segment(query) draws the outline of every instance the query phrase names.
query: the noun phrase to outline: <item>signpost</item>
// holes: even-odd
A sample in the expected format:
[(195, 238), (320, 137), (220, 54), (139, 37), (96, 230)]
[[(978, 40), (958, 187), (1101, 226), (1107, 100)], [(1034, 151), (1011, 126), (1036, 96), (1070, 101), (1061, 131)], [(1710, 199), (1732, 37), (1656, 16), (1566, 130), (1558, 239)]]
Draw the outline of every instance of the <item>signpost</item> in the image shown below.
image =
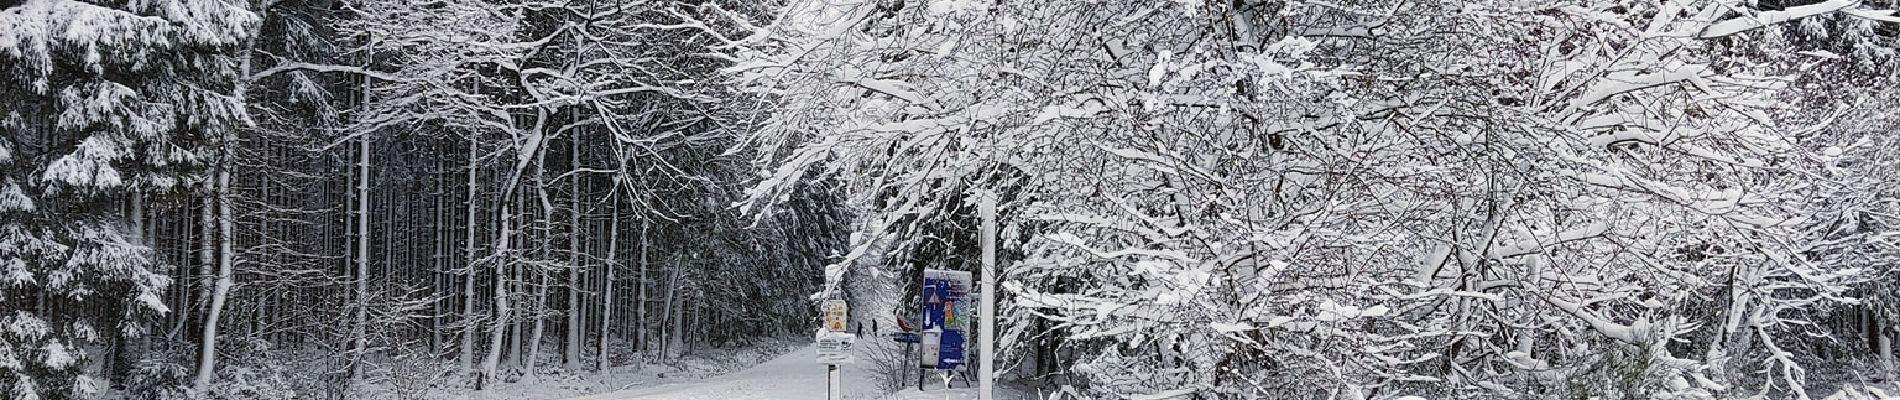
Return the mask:
[(823, 329), (818, 330), (815, 338), (816, 358), (818, 363), (827, 365), (827, 385), (828, 400), (841, 400), (841, 378), (839, 365), (855, 363), (852, 347), (856, 335), (845, 333), (849, 304), (842, 300), (828, 300), (822, 303), (821, 309), (824, 320)]
[[(981, 269), (983, 280), (981, 290), (973, 294), (973, 274), (969, 271), (925, 269), (920, 290), (921, 314), (919, 330), (913, 333), (899, 319), (899, 326), (905, 331), (891, 336), (893, 341), (919, 345), (919, 368), (941, 370), (948, 387), (951, 374), (966, 364), (966, 350), (972, 316), (982, 319), (977, 334), (979, 349), (978, 390), (979, 400), (993, 399), (995, 320), (995, 281), (997, 277), (996, 244), (997, 237), (996, 216), (997, 200), (993, 192), (979, 193), (979, 213), (982, 221), (979, 234), (982, 248)], [(826, 300), (820, 306), (824, 326), (816, 332), (817, 362), (828, 365), (828, 399), (841, 399), (839, 365), (854, 363), (851, 348), (856, 335), (847, 334), (848, 320), (848, 303), (842, 300)], [(923, 384), (923, 372), (919, 371), (919, 390)]]

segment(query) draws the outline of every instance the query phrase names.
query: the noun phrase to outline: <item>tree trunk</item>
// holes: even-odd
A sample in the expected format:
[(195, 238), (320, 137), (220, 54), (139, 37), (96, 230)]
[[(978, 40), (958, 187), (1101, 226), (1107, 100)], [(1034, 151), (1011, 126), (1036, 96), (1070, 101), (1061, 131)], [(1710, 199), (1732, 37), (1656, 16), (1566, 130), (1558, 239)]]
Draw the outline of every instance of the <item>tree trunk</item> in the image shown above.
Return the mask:
[(216, 200), (216, 193), (208, 193), (202, 199), (202, 210), (199, 223), (200, 242), (199, 255), (199, 268), (195, 279), (198, 283), (198, 295), (194, 298), (188, 298), (186, 304), (181, 304), (178, 324), (174, 329), (174, 337), (178, 336), (178, 332), (184, 331), (184, 327), (189, 323), (191, 313), (197, 303), (208, 297), (214, 284), (210, 279), (214, 275), (216, 254), (216, 230), (215, 226)]
[(219, 323), (228, 294), (233, 284), (233, 229), (232, 194), (230, 182), (230, 153), (231, 139), (228, 135), (220, 140), (223, 153), (216, 169), (215, 194), (218, 212), (217, 234), (218, 238), (217, 270), (208, 298), (209, 303), (202, 329), (197, 370), (192, 383), (192, 391), (202, 393), (207, 390), (215, 373), (216, 353)]
[[(451, 238), (445, 229), (444, 216), (449, 205), (447, 194), (441, 179), (434, 175), (445, 169), (440, 157), (432, 160), (430, 185), (431, 207), (429, 228), (430, 242), (429, 246), (430, 268), (430, 293), (446, 294), (451, 283), (446, 272), (449, 242)], [(429, 317), (429, 353), (433, 356), (438, 357), (444, 354), (443, 321), (445, 315), (449, 312), (447, 303), (451, 302), (452, 296), (440, 295), (432, 299)]]
[[(532, 282), (531, 287), (527, 288), (531, 293), (528, 316), (529, 332), (525, 337), (517, 337), (517, 351), (522, 351), (523, 357), (518, 357), (519, 365), (529, 375), (534, 375), (534, 367), (539, 357), (540, 347), (545, 331), (545, 319), (548, 308), (546, 301), (547, 296), (548, 272), (543, 267), (535, 266), (524, 270), (521, 280), (525, 286)], [(549, 259), (547, 252), (549, 241), (547, 235), (550, 224), (550, 208), (544, 206), (536, 224), (535, 243), (539, 244), (535, 258), (538, 261)], [(537, 168), (535, 179), (536, 193), (544, 202), (545, 206), (546, 188), (542, 172)]]
[[(429, 293), (438, 295), (430, 301), (428, 334), (429, 340), (429, 354), (435, 358), (446, 354), (443, 330), (443, 318), (449, 312), (448, 305), (452, 300), (448, 295), (450, 282), (447, 273), (448, 244), (451, 238), (446, 232), (444, 221), (449, 204), (447, 192), (444, 188), (443, 179), (439, 174), (447, 168), (442, 157), (436, 156), (429, 160), (428, 174), (429, 178), (426, 183), (429, 207), (427, 228), (429, 238), (427, 258), (428, 262)], [(432, 142), (429, 148), (437, 153), (447, 148), (438, 142)]]
[[(672, 309), (673, 321), (670, 325), (671, 330), (666, 353), (667, 359), (675, 359), (685, 353), (683, 334), (685, 321), (685, 303), (678, 300), (674, 300)], [(676, 290), (669, 288), (669, 292), (677, 292)]]
[[(674, 295), (675, 291), (672, 283), (675, 279), (669, 278), (667, 284), (661, 311), (659, 315), (661, 321), (658, 340), (657, 353), (663, 358), (670, 353), (671, 336), (672, 319), (673, 321)], [(669, 275), (677, 275), (675, 272)]]
[(651, 347), (648, 329), (650, 317), (647, 313), (649, 293), (647, 282), (647, 272), (649, 261), (649, 221), (643, 213), (641, 217), (641, 232), (639, 249), (640, 255), (637, 274), (635, 281), (637, 296), (633, 303), (635, 313), (634, 324), (635, 342), (634, 351), (639, 354), (643, 360), (649, 355)]
[(478, 332), (480, 319), (475, 311), (477, 302), (476, 291), (476, 281), (479, 276), (477, 267), (476, 212), (477, 197), (476, 180), (477, 143), (476, 138), (471, 137), (467, 146), (468, 168), (466, 179), (467, 197), (466, 212), (464, 221), (466, 242), (464, 248), (466, 260), (462, 291), (462, 306), (463, 320), (460, 353), (458, 359), (460, 370), (466, 373), (473, 373), (473, 357), (475, 345), (475, 336)]
[(1900, 365), (1896, 365), (1894, 350), (1894, 340), (1895, 334), (1891, 328), (1882, 330), (1879, 334), (1878, 346), (1879, 348), (1879, 359), (1890, 381), (1900, 374), (1896, 369), (1900, 369)]
[(508, 269), (514, 262), (511, 252), (511, 243), (514, 227), (511, 223), (517, 185), (528, 167), (540, 155), (547, 119), (546, 109), (541, 109), (529, 136), (515, 140), (525, 140), (517, 143), (515, 164), (504, 182), (499, 202), (498, 224), (494, 255), (496, 266), (496, 279), (494, 292), (495, 312), (494, 330), (490, 333), (490, 350), (484, 358), (481, 375), (477, 381), (477, 390), (486, 390), (494, 385), (503, 348), (504, 329), (510, 325), (507, 282)]
[(680, 270), (681, 257), (675, 256), (674, 261), (669, 267), (669, 275), (666, 287), (665, 304), (661, 316), (663, 320), (663, 336), (660, 354), (663, 358), (670, 359), (678, 355), (681, 331), (680, 324), (683, 306), (678, 298), (679, 291), (678, 289)]
[(1752, 299), (1749, 288), (1753, 288), (1757, 278), (1753, 268), (1742, 266), (1736, 266), (1731, 269), (1726, 287), (1726, 301), (1720, 310), (1724, 323), (1715, 330), (1716, 335), (1703, 359), (1711, 363), (1712, 376), (1727, 376), (1729, 354), (1746, 354), (1748, 340), (1739, 341), (1738, 349), (1729, 347), (1737, 336), (1741, 335), (1745, 327), (1743, 323)]
[(148, 245), (144, 239), (148, 237), (145, 231), (145, 216), (144, 197), (142, 191), (134, 190), (130, 195), (130, 208), (128, 220), (131, 223), (137, 244), (144, 245)]
[[(518, 314), (509, 326), (507, 351), (503, 355), (503, 364), (512, 367), (512, 371), (519, 372), (522, 365), (521, 359), (524, 352), (523, 338), (526, 334), (525, 320)], [(521, 275), (522, 269), (518, 266), (511, 268), (516, 277), (510, 282), (518, 284), (526, 278)], [(533, 310), (525, 307), (520, 315), (525, 315)], [(518, 288), (516, 292), (521, 292)]]
[(615, 273), (617, 261), (617, 250), (620, 212), (617, 196), (613, 196), (613, 209), (609, 216), (609, 238), (606, 252), (605, 277), (603, 284), (603, 298), (601, 302), (601, 313), (597, 337), (596, 371), (605, 372), (610, 365), (608, 358), (608, 335), (614, 310), (615, 292), (614, 287)]
[(1858, 330), (1864, 338), (1869, 352), (1878, 355), (1880, 338), (1884, 335), (1880, 328), (1875, 315), (1872, 309), (1863, 306), (1858, 314), (1862, 317), (1858, 324)]
[(354, 312), (351, 336), (351, 347), (349, 375), (349, 386), (354, 387), (361, 382), (364, 368), (361, 364), (367, 350), (369, 291), (370, 201), (369, 192), (370, 136), (366, 134), (359, 137), (358, 146), (357, 212), (357, 231), (354, 285)]
[(530, 304), (534, 311), (531, 313), (532, 323), (531, 333), (525, 338), (528, 349), (520, 362), (527, 375), (536, 375), (535, 368), (540, 353), (546, 326), (546, 315), (549, 307), (546, 303), (549, 279), (547, 272), (535, 267), (533, 272), (537, 283), (533, 289), (533, 297)]
[(484, 357), (476, 384), (477, 390), (488, 390), (494, 385), (502, 352), (505, 350), (503, 341), (506, 331), (510, 325), (509, 320), (510, 307), (507, 300), (507, 279), (508, 273), (507, 268), (511, 263), (504, 258), (508, 251), (512, 227), (509, 223), (512, 201), (505, 195), (501, 197), (494, 256), (493, 309), (493, 319), (488, 342), (488, 351)]
[[(580, 238), (582, 229), (580, 223), (581, 201), (582, 194), (579, 175), (570, 176), (570, 182), (569, 243), (567, 301), (567, 317), (564, 362), (565, 369), (571, 372), (579, 369), (582, 344), (582, 310), (579, 292), (581, 287), (580, 282), (584, 272), (580, 265)], [(579, 170), (581, 159), (580, 135), (574, 134), (570, 158), (570, 170)]]

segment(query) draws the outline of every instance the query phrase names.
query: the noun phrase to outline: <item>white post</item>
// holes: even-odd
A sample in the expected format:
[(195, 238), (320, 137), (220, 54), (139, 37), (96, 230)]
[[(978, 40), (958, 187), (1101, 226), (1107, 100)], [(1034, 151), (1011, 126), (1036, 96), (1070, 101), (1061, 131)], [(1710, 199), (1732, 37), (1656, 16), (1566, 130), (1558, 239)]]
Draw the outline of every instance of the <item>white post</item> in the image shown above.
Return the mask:
[(842, 400), (841, 385), (841, 376), (839, 367), (835, 364), (828, 364), (828, 384), (827, 391), (829, 400)]
[(995, 333), (996, 329), (995, 308), (997, 271), (996, 258), (997, 235), (996, 216), (998, 199), (994, 192), (986, 190), (979, 193), (980, 239), (982, 248), (979, 309), (978, 344), (979, 349), (978, 388), (979, 400), (993, 400), (993, 390), (995, 355)]

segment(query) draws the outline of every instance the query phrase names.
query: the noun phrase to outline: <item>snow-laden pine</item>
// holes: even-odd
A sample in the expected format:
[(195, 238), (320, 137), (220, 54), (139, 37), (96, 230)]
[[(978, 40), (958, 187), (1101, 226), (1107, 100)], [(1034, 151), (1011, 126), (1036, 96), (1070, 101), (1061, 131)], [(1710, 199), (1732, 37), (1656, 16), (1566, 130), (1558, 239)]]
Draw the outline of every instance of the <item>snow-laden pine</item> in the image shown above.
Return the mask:
[(170, 282), (142, 235), (119, 210), (142, 193), (174, 193), (193, 190), (206, 179), (202, 171), (209, 154), (206, 140), (248, 123), (245, 111), (232, 99), (233, 63), (224, 51), (247, 39), (256, 16), (227, 2), (187, 0), (158, 2), (100, 3), (65, 0), (26, 0), (0, 11), (0, 91), (7, 100), (0, 103), (0, 205), (0, 268), (8, 277), (0, 282), (0, 306), (9, 313), (0, 337), (0, 397), (24, 400), (90, 398), (101, 388), (85, 363), (104, 354), (102, 346), (149, 333), (148, 320), (171, 310), (161, 298)]

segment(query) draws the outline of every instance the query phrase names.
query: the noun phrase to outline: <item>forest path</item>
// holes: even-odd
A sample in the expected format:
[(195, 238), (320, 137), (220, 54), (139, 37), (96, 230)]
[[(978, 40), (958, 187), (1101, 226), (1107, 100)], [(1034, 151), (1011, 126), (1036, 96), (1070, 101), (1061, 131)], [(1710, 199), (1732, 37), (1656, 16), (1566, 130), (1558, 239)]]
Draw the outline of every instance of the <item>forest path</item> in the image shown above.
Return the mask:
[[(809, 345), (751, 368), (694, 382), (670, 384), (571, 398), (567, 400), (826, 400), (826, 366), (815, 362), (816, 350)], [(872, 399), (880, 396), (876, 385), (867, 376), (852, 365), (842, 365), (842, 379), (846, 399)]]

